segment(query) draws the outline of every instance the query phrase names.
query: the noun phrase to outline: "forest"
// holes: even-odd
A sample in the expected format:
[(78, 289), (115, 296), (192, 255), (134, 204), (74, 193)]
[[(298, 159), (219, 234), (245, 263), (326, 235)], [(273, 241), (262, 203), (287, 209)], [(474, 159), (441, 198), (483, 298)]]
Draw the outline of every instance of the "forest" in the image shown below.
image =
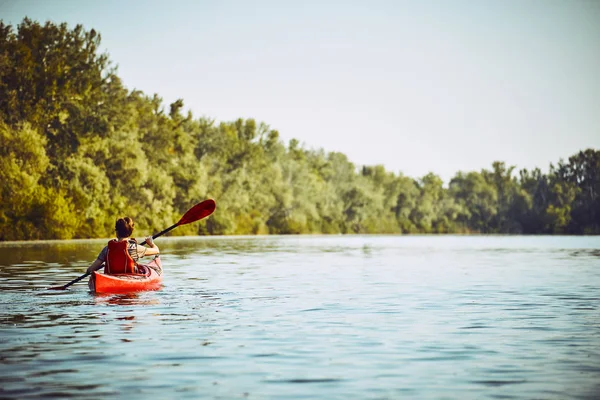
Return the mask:
[(183, 99), (166, 106), (160, 96), (126, 88), (107, 54), (100, 52), (100, 34), (92, 29), (49, 22), (42, 24), (26, 18), (16, 27), (0, 22), (0, 241), (112, 237), (117, 216), (133, 216), (139, 231), (153, 233), (173, 224), (191, 205), (208, 198), (216, 199), (218, 209), (205, 223), (182, 226), (174, 232), (178, 235), (303, 234), (377, 233), (382, 234), (446, 233), (473, 234), (600, 234), (600, 150), (586, 149), (548, 166), (548, 171), (519, 169), (497, 160), (481, 171), (457, 172), (447, 185), (434, 173), (415, 178), (388, 171), (381, 165), (357, 166), (342, 153), (308, 149), (292, 138), (286, 145), (276, 129), (250, 118), (220, 123), (184, 111)]

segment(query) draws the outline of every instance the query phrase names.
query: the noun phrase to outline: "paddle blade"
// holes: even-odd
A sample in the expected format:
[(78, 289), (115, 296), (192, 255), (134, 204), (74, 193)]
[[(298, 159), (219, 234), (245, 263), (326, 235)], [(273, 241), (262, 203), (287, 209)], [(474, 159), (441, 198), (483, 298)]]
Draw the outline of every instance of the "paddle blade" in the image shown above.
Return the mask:
[(67, 290), (67, 286), (66, 288), (63, 284), (63, 286), (57, 286), (48, 288), (47, 290)]
[(176, 225), (182, 225), (197, 221), (206, 217), (212, 214), (216, 208), (216, 204), (214, 200), (209, 199), (195, 205), (183, 215)]

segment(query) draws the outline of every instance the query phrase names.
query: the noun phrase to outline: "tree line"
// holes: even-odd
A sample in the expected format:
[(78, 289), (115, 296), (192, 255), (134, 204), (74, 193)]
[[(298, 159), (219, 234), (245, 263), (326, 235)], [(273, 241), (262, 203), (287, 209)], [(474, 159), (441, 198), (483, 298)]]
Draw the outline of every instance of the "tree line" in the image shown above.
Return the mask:
[(486, 170), (456, 173), (446, 188), (439, 176), (431, 173), (417, 179), (387, 171), (382, 165), (357, 167), (343, 153), (303, 148), (296, 139), (284, 144), (277, 130), (249, 118), (217, 123), (209, 118), (195, 118), (191, 112), (184, 113), (182, 99), (165, 106), (160, 96), (126, 89), (106, 54), (99, 51), (101, 37), (97, 31), (48, 22), (41, 24), (26, 18), (15, 28), (0, 22), (0, 240), (61, 239), (112, 236), (116, 216), (133, 216), (137, 226), (150, 233), (171, 225), (192, 205), (208, 197), (217, 200), (217, 211), (205, 223), (179, 227), (177, 235), (345, 233), (463, 233), (600, 234), (600, 151), (589, 148), (551, 166), (548, 171), (519, 169), (496, 161)]

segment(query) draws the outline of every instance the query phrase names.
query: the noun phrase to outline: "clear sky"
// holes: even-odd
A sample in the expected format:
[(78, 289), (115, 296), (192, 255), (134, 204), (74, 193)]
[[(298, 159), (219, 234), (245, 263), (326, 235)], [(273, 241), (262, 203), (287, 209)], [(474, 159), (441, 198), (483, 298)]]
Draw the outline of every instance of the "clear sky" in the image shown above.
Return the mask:
[(600, 0), (516, 0), (330, 1), (254, 0), (250, 1), (52, 0), (0, 0), (0, 18), (16, 26), (25, 16), (40, 21), (66, 22), (72, 27), (78, 23), (101, 32), (102, 43), (127, 87), (161, 95), (167, 104), (181, 97), (194, 115), (229, 121), (240, 117), (261, 120), (279, 131), (285, 142), (295, 137), (308, 148), (343, 152), (357, 165), (382, 164), (390, 171), (417, 178), (433, 171), (447, 182), (456, 172), (489, 168), (495, 159), (522, 168), (539, 167), (546, 172), (550, 163), (590, 147), (600, 150)]

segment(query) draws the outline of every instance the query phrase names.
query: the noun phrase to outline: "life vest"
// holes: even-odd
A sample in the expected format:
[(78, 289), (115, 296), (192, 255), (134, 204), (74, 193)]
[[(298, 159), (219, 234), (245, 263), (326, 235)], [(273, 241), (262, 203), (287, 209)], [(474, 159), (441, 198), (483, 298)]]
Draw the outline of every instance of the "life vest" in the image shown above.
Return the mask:
[(106, 260), (105, 273), (110, 274), (136, 274), (136, 263), (129, 253), (128, 248), (130, 244), (129, 240), (118, 241), (116, 238), (108, 242), (108, 250)]

